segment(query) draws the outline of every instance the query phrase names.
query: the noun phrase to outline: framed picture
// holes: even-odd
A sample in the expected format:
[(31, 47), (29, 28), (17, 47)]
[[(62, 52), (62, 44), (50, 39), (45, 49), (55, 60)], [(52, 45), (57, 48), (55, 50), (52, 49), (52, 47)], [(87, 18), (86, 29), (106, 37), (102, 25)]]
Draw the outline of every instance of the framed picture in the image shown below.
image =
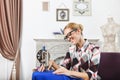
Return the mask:
[(69, 9), (56, 9), (56, 20), (59, 21), (69, 21)]
[(91, 14), (91, 0), (73, 0), (73, 15), (78, 16), (90, 16)]
[(44, 2), (46, 1), (42, 2), (42, 10), (44, 11), (48, 11), (49, 9), (49, 2)]

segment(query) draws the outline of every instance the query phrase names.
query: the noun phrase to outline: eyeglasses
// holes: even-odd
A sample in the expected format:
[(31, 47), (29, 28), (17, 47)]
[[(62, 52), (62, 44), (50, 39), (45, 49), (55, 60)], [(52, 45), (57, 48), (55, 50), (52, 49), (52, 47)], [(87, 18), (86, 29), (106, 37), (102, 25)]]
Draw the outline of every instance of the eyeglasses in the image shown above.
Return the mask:
[(72, 32), (77, 31), (77, 29), (74, 29), (68, 33), (64, 38), (64, 40), (67, 40), (69, 36), (73, 35), (72, 34)]

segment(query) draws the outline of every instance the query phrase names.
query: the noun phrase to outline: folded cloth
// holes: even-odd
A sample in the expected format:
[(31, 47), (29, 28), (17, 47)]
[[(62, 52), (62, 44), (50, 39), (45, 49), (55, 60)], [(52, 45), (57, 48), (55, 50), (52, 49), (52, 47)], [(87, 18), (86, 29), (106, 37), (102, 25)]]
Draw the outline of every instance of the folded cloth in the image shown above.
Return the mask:
[(74, 78), (69, 76), (63, 75), (61, 75), (53, 74), (53, 70), (48, 71), (48, 70), (43, 71), (45, 72), (41, 72), (37, 71), (33, 72), (32, 76), (32, 80), (84, 80), (80, 78)]

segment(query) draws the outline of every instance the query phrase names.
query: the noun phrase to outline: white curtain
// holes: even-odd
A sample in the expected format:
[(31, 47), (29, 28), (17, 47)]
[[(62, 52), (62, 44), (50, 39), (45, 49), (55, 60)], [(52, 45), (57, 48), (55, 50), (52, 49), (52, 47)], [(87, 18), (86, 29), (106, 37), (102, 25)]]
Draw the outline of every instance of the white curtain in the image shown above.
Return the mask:
[(0, 80), (9, 80), (12, 68), (13, 62), (13, 61), (8, 60), (3, 57), (2, 56), (0, 53), (0, 73), (1, 71), (0, 76)]

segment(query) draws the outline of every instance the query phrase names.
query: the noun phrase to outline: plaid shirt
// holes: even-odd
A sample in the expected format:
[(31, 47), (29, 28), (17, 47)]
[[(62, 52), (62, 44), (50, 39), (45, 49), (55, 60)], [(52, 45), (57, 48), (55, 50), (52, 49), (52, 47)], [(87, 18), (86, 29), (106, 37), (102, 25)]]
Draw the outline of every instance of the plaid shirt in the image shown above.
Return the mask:
[(100, 60), (100, 52), (99, 47), (94, 44), (88, 42), (88, 40), (86, 40), (85, 43), (82, 48), (78, 49), (75, 45), (73, 45), (70, 47), (69, 48), (69, 52), (67, 52), (65, 57), (61, 65), (65, 67), (70, 70), (70, 69), (73, 70), (81, 72), (85, 72), (84, 71), (88, 74), (89, 78), (93, 80), (94, 79), (96, 80), (97, 78), (97, 73), (98, 67)]

